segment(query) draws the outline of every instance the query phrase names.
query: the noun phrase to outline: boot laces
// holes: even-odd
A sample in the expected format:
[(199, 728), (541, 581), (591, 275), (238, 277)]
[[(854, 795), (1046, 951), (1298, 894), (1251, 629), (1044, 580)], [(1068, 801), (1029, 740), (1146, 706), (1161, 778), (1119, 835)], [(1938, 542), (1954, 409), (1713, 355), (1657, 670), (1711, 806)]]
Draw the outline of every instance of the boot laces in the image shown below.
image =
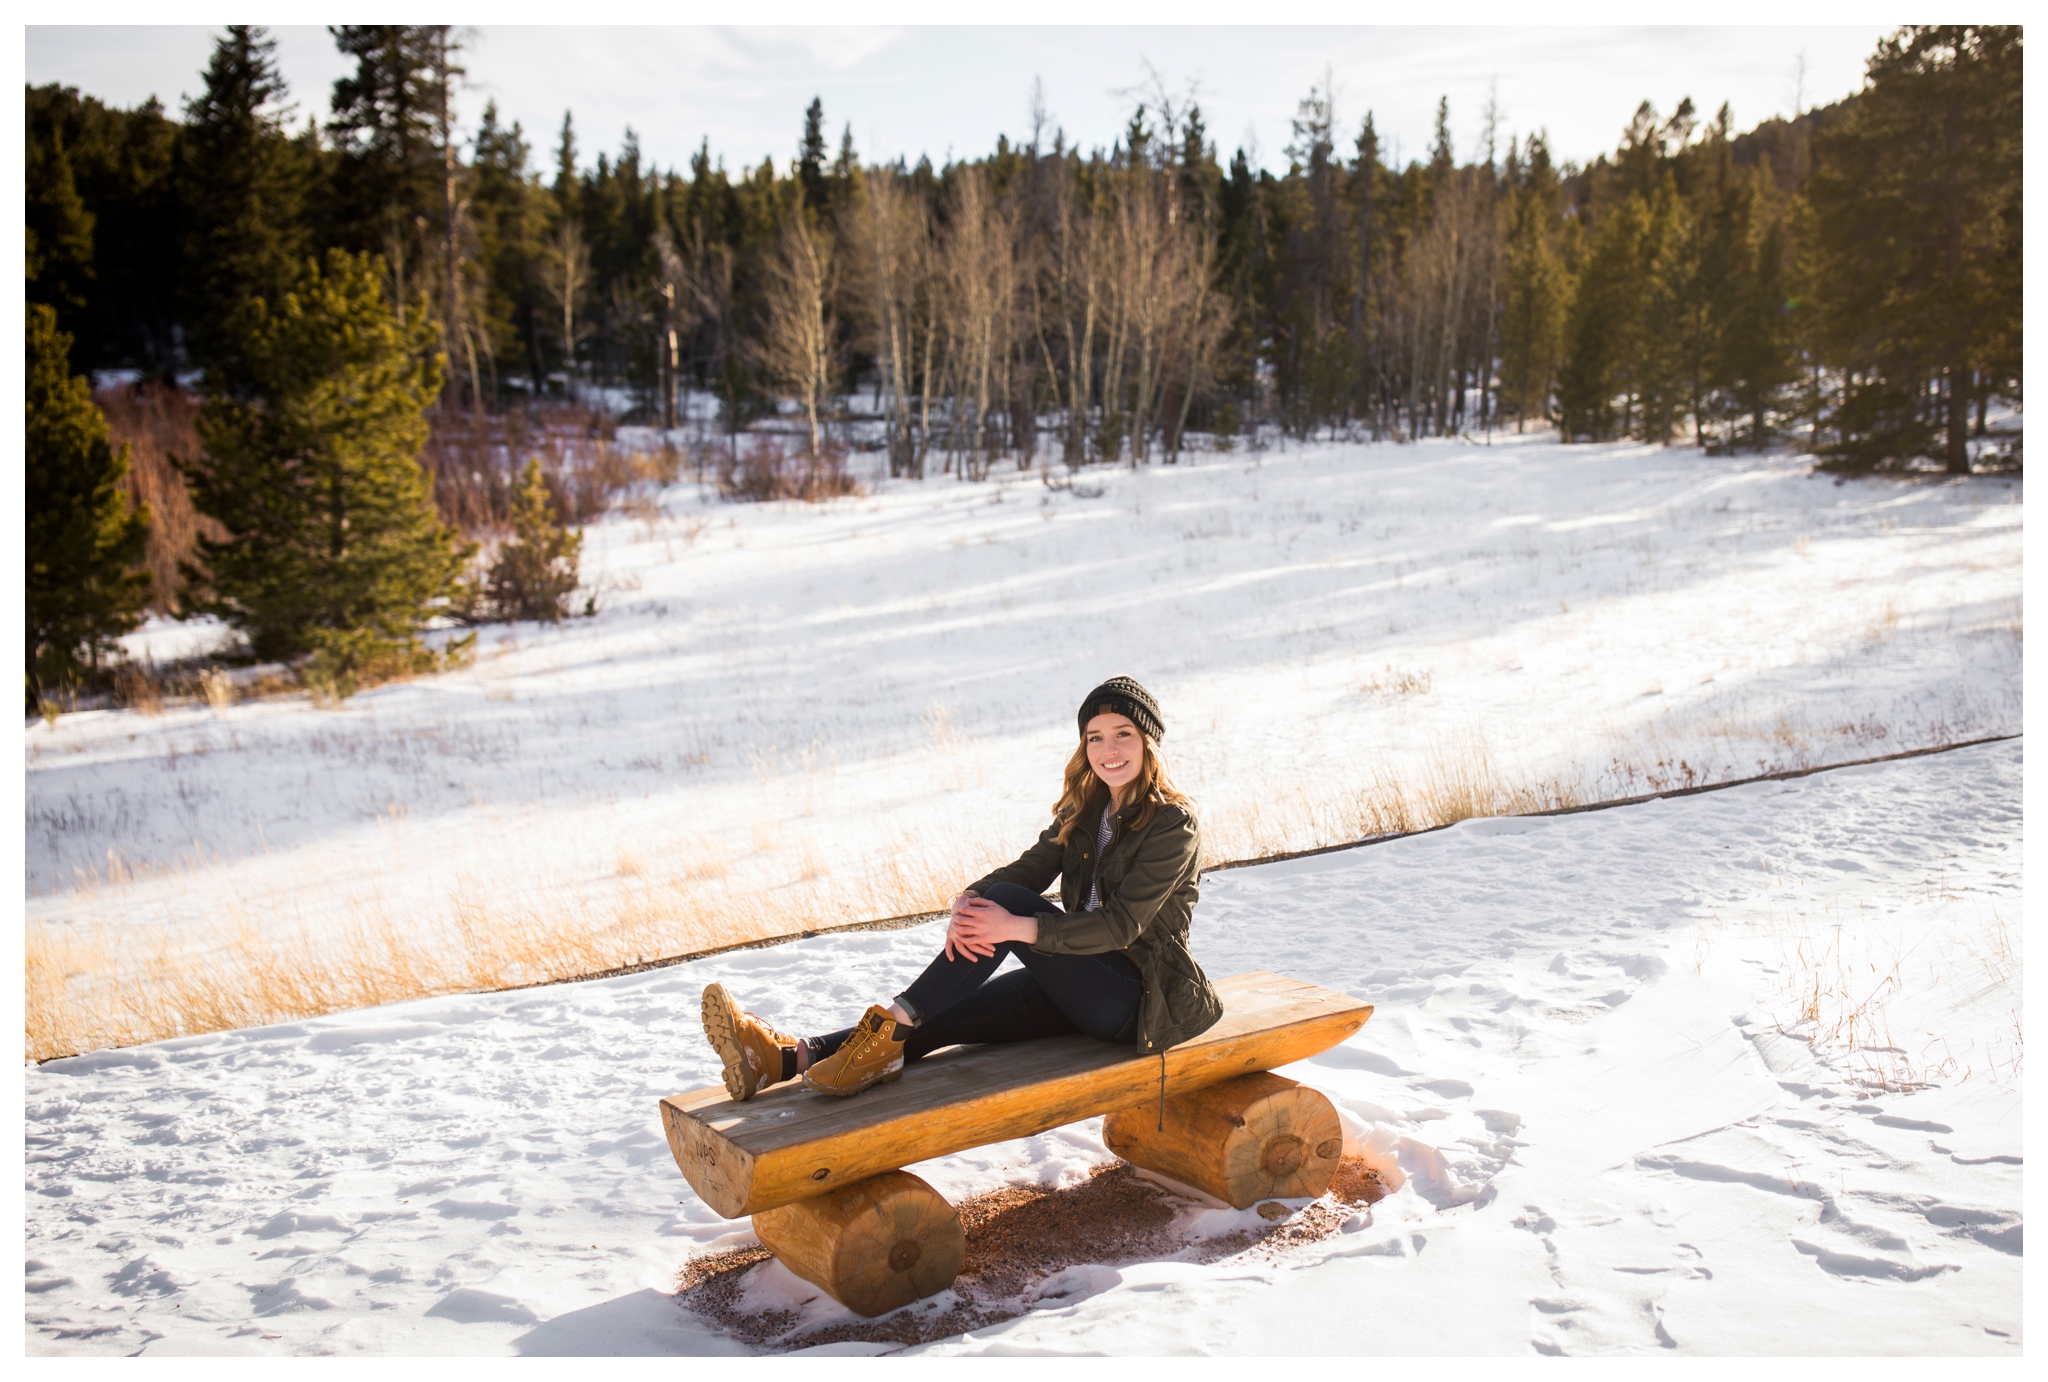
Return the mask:
[(848, 1057), (849, 1063), (860, 1058), (870, 1046), (881, 1039), (882, 1018), (864, 1019), (854, 1040), (854, 1046)]

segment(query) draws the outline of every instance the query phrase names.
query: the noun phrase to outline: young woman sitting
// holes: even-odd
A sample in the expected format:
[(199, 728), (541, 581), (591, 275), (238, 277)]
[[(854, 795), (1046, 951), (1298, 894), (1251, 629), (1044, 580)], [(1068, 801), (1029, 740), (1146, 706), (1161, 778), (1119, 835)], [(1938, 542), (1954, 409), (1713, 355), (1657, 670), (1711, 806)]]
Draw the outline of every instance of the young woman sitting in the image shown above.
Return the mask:
[[(799, 1075), (812, 1090), (843, 1097), (900, 1077), (906, 1062), (955, 1044), (1008, 1042), (1079, 1033), (1154, 1053), (1206, 1031), (1221, 1017), (1221, 1000), (1188, 949), (1189, 920), (1198, 895), (1199, 835), (1192, 802), (1173, 784), (1158, 746), (1165, 731), (1156, 701), (1136, 680), (1117, 676), (1088, 693), (1077, 714), (1081, 742), (1068, 762), (1053, 822), (1018, 860), (972, 884), (953, 900), (944, 949), (892, 1003), (872, 1005), (853, 1027), (818, 1036), (791, 1038), (737, 1005), (722, 983), (707, 985), (701, 1002), (705, 1034), (722, 1061), (725, 1086), (736, 1101)], [(1060, 906), (1040, 895), (1058, 877)], [(995, 971), (1013, 954), (1023, 967), (998, 976)]]

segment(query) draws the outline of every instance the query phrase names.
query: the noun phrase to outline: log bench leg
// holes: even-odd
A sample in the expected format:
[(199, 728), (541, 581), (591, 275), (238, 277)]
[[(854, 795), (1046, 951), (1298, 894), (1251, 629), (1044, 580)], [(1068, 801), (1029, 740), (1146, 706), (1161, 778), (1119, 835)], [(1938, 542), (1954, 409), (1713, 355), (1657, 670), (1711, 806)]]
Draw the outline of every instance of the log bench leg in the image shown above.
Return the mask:
[(752, 1225), (762, 1244), (790, 1269), (860, 1315), (871, 1318), (947, 1288), (964, 1262), (964, 1233), (955, 1210), (920, 1177), (898, 1170), (878, 1174), (822, 1195), (752, 1215)]
[(1126, 1161), (1189, 1185), (1242, 1210), (1261, 1200), (1320, 1196), (1328, 1189), (1342, 1156), (1343, 1136), (1336, 1112), (1325, 1095), (1283, 1077), (1261, 1071), (1164, 1100), (1163, 1118), (1158, 1101), (1106, 1116), (1103, 1135), (1108, 1148)]

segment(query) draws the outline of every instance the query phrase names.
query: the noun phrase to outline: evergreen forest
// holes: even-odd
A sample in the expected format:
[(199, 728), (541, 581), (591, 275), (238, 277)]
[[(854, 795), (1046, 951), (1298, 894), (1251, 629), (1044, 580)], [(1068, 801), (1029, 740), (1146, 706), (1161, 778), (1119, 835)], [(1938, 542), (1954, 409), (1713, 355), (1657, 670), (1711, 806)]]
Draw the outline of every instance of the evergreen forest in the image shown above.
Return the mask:
[(617, 150), (590, 154), (571, 113), (552, 131), (528, 131), (487, 106), (473, 129), (453, 118), (465, 58), (447, 26), (343, 26), (332, 35), (355, 69), (326, 93), (287, 92), (264, 30), (238, 25), (220, 36), (196, 99), (120, 110), (66, 86), (27, 88), (26, 206), (30, 355), (30, 582), (64, 606), (30, 618), (29, 692), (94, 674), (101, 644), (153, 608), (219, 612), (269, 655), (313, 656), (339, 686), (424, 657), (416, 636), (432, 617), (488, 614), (561, 617), (562, 567), (467, 576), (480, 537), (574, 561), (575, 545), (545, 531), (594, 513), (604, 488), (561, 439), (638, 421), (699, 447), (735, 496), (758, 493), (740, 437), (769, 424), (787, 438), (803, 496), (832, 492), (849, 447), (882, 447), (892, 476), (980, 478), (997, 466), (1173, 463), (1184, 451), (1333, 437), (1389, 441), (1553, 427), (1565, 441), (1636, 440), (1729, 453), (1789, 444), (1847, 472), (2018, 466), (2020, 441), (1997, 417), (2021, 401), (2022, 37), (2018, 26), (1909, 26), (1879, 43), (1856, 95), (1741, 130), (1728, 108), (1640, 105), (1611, 152), (1579, 167), (1483, 112), (1458, 130), (1443, 103), (1425, 157), (1396, 164), (1367, 112), (1344, 116), (1323, 87), (1300, 99), (1281, 173), (1218, 147), (1197, 104), (1155, 80), (1110, 148), (1081, 149), (1041, 116), (979, 158), (867, 160), (817, 102), (792, 115), (792, 158), (729, 168), (707, 138), (684, 169), (653, 166), (628, 128)]

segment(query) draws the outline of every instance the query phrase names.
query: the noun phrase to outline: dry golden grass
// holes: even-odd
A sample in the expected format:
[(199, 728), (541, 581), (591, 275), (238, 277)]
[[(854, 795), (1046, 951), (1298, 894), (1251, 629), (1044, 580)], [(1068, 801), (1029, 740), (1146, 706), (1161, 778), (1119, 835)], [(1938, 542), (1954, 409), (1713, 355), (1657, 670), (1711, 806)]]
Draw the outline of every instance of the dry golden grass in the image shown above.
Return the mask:
[(835, 874), (811, 846), (799, 847), (796, 870), (816, 887), (763, 888), (736, 883), (717, 845), (685, 847), (675, 871), (657, 879), (653, 864), (622, 852), (616, 880), (620, 890), (608, 905), (507, 903), (469, 878), (460, 879), (444, 912), (394, 919), (378, 904), (358, 905), (350, 922), (317, 926), (251, 922), (245, 916), (141, 939), (134, 930), (80, 932), (36, 922), (26, 930), (25, 1055), (38, 1060), (96, 1049), (266, 1024), (453, 992), (493, 990), (578, 978), (663, 959), (845, 924), (849, 914), (877, 918), (937, 911), (986, 858), (903, 855), (881, 861), (855, 882)]
[(155, 716), (162, 713), (164, 706), (163, 698), (155, 681), (143, 669), (131, 664), (122, 664), (114, 673), (114, 694), (120, 703), (147, 716)]
[(714, 841), (700, 841), (687, 850), (681, 860), (681, 876), (689, 882), (707, 882), (731, 878), (733, 870), (730, 858), (723, 848)]
[(1360, 789), (1321, 792), (1301, 783), (1275, 787), (1249, 797), (1234, 796), (1201, 804), (1206, 865), (1257, 859), (1380, 836), (1427, 830), (1469, 819), (1565, 808), (1581, 804), (1578, 791), (1559, 782), (1533, 782), (1509, 776), (1498, 767), (1484, 741), (1476, 737), (1448, 743), (1408, 779), (1375, 772)]
[(232, 680), (224, 670), (219, 668), (206, 668), (199, 673), (199, 679), (205, 699), (216, 714), (222, 714), (234, 704), (235, 688)]
[(1357, 690), (1360, 695), (1383, 700), (1393, 700), (1403, 697), (1429, 694), (1433, 686), (1433, 674), (1428, 670), (1398, 669), (1390, 665), (1380, 672), (1360, 682)]

